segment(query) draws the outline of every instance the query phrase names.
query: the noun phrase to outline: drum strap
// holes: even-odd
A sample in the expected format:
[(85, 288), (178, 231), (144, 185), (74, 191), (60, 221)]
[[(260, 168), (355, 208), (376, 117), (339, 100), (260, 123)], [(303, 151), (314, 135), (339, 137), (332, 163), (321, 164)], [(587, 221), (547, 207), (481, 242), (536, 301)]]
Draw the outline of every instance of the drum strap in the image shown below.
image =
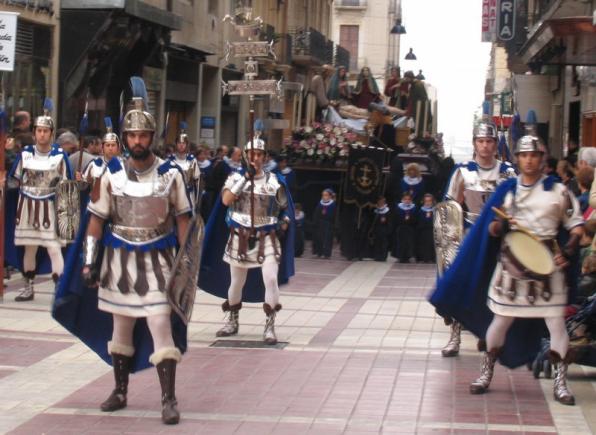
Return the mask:
[(43, 205), (44, 211), (43, 209), (44, 214), (43, 219), (43, 227), (47, 230), (50, 226), (49, 207), (49, 200), (45, 199), (44, 201), (43, 199)]
[(17, 225), (20, 223), (22, 210), (25, 199), (25, 196), (23, 195), (19, 195), (19, 197), (17, 209), (16, 219), (15, 221)]

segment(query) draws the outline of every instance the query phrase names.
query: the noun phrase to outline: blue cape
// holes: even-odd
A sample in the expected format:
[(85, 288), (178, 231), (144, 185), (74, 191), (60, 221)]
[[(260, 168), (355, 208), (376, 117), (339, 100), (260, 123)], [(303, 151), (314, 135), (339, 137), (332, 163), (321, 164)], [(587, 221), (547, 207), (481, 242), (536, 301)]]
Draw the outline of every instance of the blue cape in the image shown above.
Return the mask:
[[(481, 214), (466, 236), (453, 264), (437, 281), (436, 288), (429, 297), (430, 303), (434, 305), (440, 315), (456, 319), (468, 330), (478, 337), (484, 339), (493, 316), (487, 305), (487, 298), (490, 282), (495, 268), (500, 247), (500, 239), (491, 237), (487, 228), (496, 216), (491, 207), (501, 207), (507, 192), (515, 192), (518, 178), (510, 178), (501, 183), (487, 202)], [(499, 360), (505, 366), (513, 368), (523, 365), (534, 360), (541, 347), (540, 339), (547, 334), (543, 319), (521, 319), (517, 318), (509, 330)], [(549, 177), (543, 181), (546, 189), (551, 188), (554, 180)]]
[[(223, 261), (223, 256), (230, 232), (226, 223), (227, 207), (222, 204), (221, 197), (218, 197), (206, 227), (202, 255), (198, 284), (201, 289), (216, 296), (227, 299), (230, 282), (230, 269), (228, 264)], [(280, 240), (282, 253), (278, 275), (278, 284), (284, 284), (288, 282), (290, 277), (294, 275), (294, 249), (295, 227), (295, 214), (294, 207), (290, 192), (283, 176), (277, 175), (278, 179), (285, 188), (288, 199), (288, 207), (285, 214), (291, 219), (285, 238)], [(265, 289), (260, 268), (253, 268), (249, 270), (246, 282), (243, 288), (243, 302), (264, 302)]]
[[(64, 272), (56, 288), (56, 292), (52, 309), (52, 315), (57, 321), (109, 364), (112, 364), (111, 356), (108, 352), (107, 342), (111, 340), (113, 327), (112, 314), (98, 310), (98, 289), (85, 286), (81, 279), (82, 261), (82, 247), (89, 219), (89, 212), (86, 212), (82, 218), (80, 229), (75, 241), (70, 247), (66, 256)], [(145, 319), (140, 317), (136, 323), (133, 335), (133, 343), (135, 350), (131, 371), (135, 372), (150, 367), (149, 357), (154, 351), (152, 338)], [(183, 353), (187, 350), (187, 327), (173, 311), (171, 317), (173, 338), (176, 347)], [(113, 244), (113, 239), (105, 227), (103, 244)], [(112, 159), (108, 168), (112, 171), (119, 170), (117, 162)], [(98, 264), (102, 264), (103, 248), (98, 258)], [(128, 250), (128, 246), (113, 246)]]
[[(5, 216), (5, 238), (4, 243), (5, 263), (24, 273), (23, 267), (24, 246), (16, 246), (14, 239), (15, 234), (17, 209), (20, 189), (6, 189)], [(47, 253), (46, 249), (38, 249), (36, 257), (36, 274), (47, 274), (52, 272), (50, 259)], [(57, 144), (53, 144), (51, 148), (50, 155), (62, 154), (67, 170), (67, 179), (73, 179), (73, 175), (69, 160), (66, 154)], [(12, 166), (8, 176), (14, 177), (18, 164), (23, 156), (19, 153)], [(28, 145), (25, 149), (34, 153), (36, 148), (32, 145)], [(63, 249), (63, 256), (66, 250)]]

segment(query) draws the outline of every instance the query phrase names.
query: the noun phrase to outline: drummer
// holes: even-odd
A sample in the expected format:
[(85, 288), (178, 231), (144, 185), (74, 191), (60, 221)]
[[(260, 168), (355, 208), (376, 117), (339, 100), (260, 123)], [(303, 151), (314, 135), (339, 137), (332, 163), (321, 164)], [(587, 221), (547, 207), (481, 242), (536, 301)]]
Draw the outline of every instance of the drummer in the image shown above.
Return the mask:
[[(492, 379), (495, 362), (505, 342), (507, 332), (516, 318), (543, 318), (550, 333), (550, 360), (558, 367), (554, 382), (554, 399), (564, 404), (573, 405), (575, 401), (566, 384), (569, 342), (564, 315), (568, 297), (563, 269), (569, 265), (569, 259), (577, 252), (583, 231), (583, 223), (578, 202), (565, 186), (542, 174), (545, 154), (545, 147), (539, 138), (533, 135), (525, 135), (518, 141), (515, 152), (520, 173), (515, 187), (504, 196), (502, 209), (510, 218), (491, 221), (487, 229), (492, 236), (503, 236), (509, 229), (526, 231), (538, 239), (551, 251), (554, 262), (553, 272), (541, 278), (534, 274), (514, 267), (515, 261), (502, 251), (489, 287), (487, 304), (494, 316), (486, 333), (487, 351), (484, 355), (480, 377), (470, 385), (470, 393), (475, 394), (486, 393)], [(559, 248), (556, 239), (560, 225), (569, 231), (569, 240), (563, 247)], [(539, 264), (547, 269), (549, 264)]]

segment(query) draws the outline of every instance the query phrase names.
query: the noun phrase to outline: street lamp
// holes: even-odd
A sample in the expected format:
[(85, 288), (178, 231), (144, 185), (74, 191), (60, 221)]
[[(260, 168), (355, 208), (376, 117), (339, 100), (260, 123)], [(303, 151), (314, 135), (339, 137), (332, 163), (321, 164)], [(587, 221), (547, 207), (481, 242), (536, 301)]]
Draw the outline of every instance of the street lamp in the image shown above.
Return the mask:
[(392, 34), (398, 34), (396, 35), (406, 34), (406, 31), (405, 26), (402, 25), (401, 20), (402, 19), (396, 19), (395, 24), (392, 28), (390, 32)]
[(408, 53), (406, 54), (405, 59), (408, 60), (416, 60), (417, 58), (415, 54), (414, 55), (413, 50), (414, 49), (410, 48)]

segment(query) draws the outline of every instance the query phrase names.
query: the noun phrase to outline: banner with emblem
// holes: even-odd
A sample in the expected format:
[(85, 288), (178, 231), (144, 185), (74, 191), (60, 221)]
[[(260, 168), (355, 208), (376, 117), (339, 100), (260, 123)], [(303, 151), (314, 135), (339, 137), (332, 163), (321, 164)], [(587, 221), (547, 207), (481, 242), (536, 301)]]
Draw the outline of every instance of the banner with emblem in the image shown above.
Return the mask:
[(355, 204), (359, 208), (375, 206), (378, 196), (382, 194), (383, 183), (382, 176), (382, 170), (384, 163), (386, 150), (382, 148), (372, 147), (351, 149), (348, 162), (348, 167), (344, 197), (344, 202), (350, 204)]

